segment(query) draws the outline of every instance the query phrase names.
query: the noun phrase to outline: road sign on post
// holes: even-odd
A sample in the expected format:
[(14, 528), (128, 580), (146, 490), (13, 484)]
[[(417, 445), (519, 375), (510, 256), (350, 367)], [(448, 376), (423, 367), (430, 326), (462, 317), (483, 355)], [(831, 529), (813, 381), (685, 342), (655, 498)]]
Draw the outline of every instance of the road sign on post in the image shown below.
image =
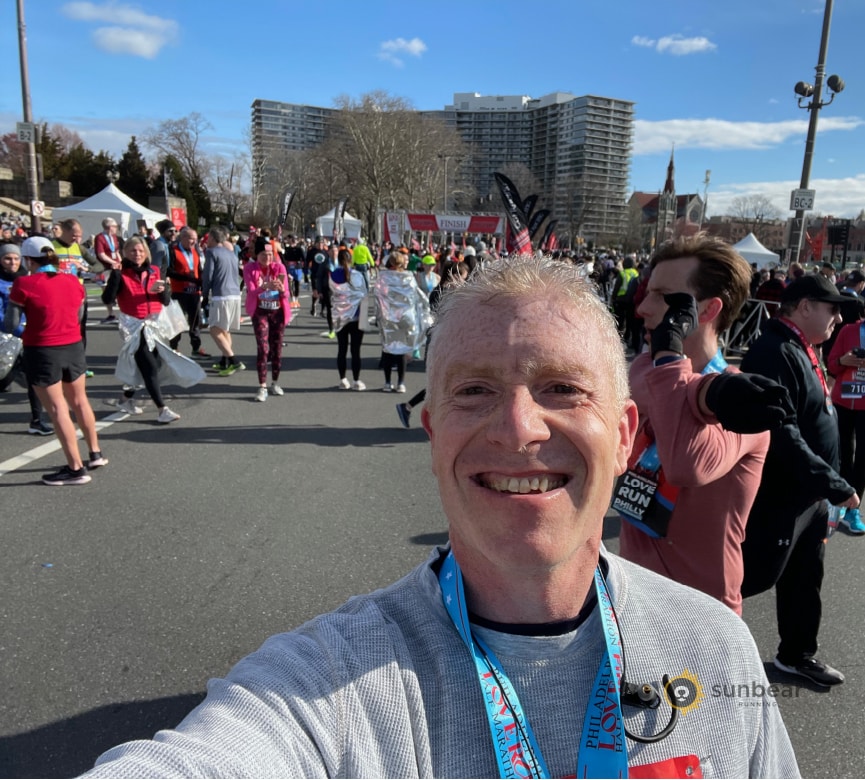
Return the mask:
[(44, 201), (38, 200), (32, 200), (31, 203), (31, 213), (36, 216), (40, 217), (44, 216), (45, 210), (45, 205)]
[(16, 122), (17, 140), (23, 143), (35, 143), (36, 139), (35, 124), (31, 122)]
[(814, 209), (814, 203), (816, 191), (808, 189), (796, 189), (791, 192), (791, 196), (790, 209), (796, 211), (801, 210), (806, 211), (810, 211)]

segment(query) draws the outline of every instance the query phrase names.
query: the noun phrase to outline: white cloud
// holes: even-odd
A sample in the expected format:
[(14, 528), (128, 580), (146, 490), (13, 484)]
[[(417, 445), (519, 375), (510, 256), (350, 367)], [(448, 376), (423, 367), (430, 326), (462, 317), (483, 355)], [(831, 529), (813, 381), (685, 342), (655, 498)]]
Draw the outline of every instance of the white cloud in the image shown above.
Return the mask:
[(101, 50), (111, 54), (129, 54), (149, 59), (153, 59), (165, 43), (165, 39), (147, 31), (120, 27), (101, 27), (92, 32), (92, 38), (95, 46)]
[[(857, 216), (865, 203), (865, 174), (835, 179), (812, 179), (808, 185), (817, 192), (815, 201), (816, 211), (822, 214), (850, 218)], [(799, 179), (780, 181), (761, 181), (723, 185), (719, 190), (709, 190), (707, 208), (707, 214), (711, 216), (731, 213), (733, 199), (739, 196), (757, 194), (769, 198), (781, 211), (785, 215), (791, 215), (789, 208), (791, 191), (799, 187)]]
[(383, 60), (391, 63), (398, 67), (402, 67), (404, 63), (403, 55), (408, 55), (416, 57), (420, 57), (427, 49), (426, 45), (421, 39), (416, 37), (410, 40), (403, 39), (402, 37), (382, 42), (379, 49), (378, 57)]
[[(653, 154), (669, 150), (674, 142), (677, 148), (696, 148), (720, 150), (731, 149), (745, 149), (756, 150), (770, 148), (796, 137), (805, 137), (808, 121), (803, 119), (774, 122), (737, 122), (712, 118), (708, 119), (679, 119), (658, 121), (636, 120), (634, 155)], [(865, 124), (865, 120), (857, 117), (823, 117), (818, 126), (819, 132), (855, 129)]]
[(631, 43), (634, 45), (643, 47), (652, 48), (656, 45), (656, 40), (643, 36), (633, 36)]
[(100, 4), (89, 2), (71, 2), (63, 6), (62, 11), (66, 16), (77, 21), (107, 23), (112, 25), (96, 27), (91, 36), (96, 47), (111, 54), (129, 54), (150, 59), (154, 58), (163, 46), (176, 40), (179, 29), (177, 21), (147, 14), (131, 6), (114, 2)]
[(643, 36), (634, 36), (631, 41), (632, 45), (648, 48), (654, 48), (657, 52), (679, 56), (716, 50), (718, 46), (707, 38), (702, 36), (687, 38), (678, 34), (664, 36), (657, 40)]

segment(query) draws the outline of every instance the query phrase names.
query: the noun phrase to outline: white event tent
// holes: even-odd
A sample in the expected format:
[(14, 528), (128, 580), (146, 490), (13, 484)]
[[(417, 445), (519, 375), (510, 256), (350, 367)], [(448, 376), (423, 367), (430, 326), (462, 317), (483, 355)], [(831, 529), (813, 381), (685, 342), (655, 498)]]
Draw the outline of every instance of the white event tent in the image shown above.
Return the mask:
[(780, 262), (780, 257), (777, 253), (772, 252), (762, 245), (752, 232), (732, 246), (748, 263), (756, 263), (759, 270), (771, 265), (778, 265)]
[[(362, 221), (351, 215), (346, 211), (344, 214), (343, 229), (343, 237), (357, 239), (361, 237), (362, 227)], [(323, 236), (328, 238), (332, 236), (333, 232), (335, 208), (316, 219), (316, 231), (319, 236)]]
[(157, 222), (167, 218), (166, 214), (154, 211), (136, 202), (111, 182), (107, 187), (89, 198), (71, 206), (54, 208), (52, 216), (55, 223), (72, 218), (79, 220), (85, 238), (102, 232), (102, 220), (111, 216), (118, 224), (118, 234), (124, 238), (136, 232), (138, 220), (144, 220), (148, 228), (154, 227)]

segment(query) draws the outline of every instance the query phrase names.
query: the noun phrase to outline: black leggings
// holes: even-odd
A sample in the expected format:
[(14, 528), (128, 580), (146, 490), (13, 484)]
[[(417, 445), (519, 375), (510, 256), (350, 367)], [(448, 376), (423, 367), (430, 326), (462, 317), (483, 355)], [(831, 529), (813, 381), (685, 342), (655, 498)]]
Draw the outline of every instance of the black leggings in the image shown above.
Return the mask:
[[(189, 335), (192, 351), (196, 352), (201, 348), (200, 327), (201, 303), (201, 296), (196, 293), (172, 293), (172, 299), (177, 301), (183, 311), (189, 326)], [(179, 333), (169, 342), (172, 349), (177, 350), (183, 333)]]
[(358, 320), (354, 320), (348, 323), (336, 333), (338, 346), (337, 361), (338, 372), (341, 380), (346, 377), (347, 363), (347, 354), (350, 342), (351, 360), (351, 369), (354, 381), (359, 381), (362, 363), (361, 358), (361, 347), (364, 335), (364, 331), (360, 329)]
[(840, 439), (840, 475), (852, 485), (861, 499), (865, 490), (865, 411), (854, 411), (837, 404), (834, 407), (837, 414)]
[[(135, 363), (142, 375), (145, 387), (157, 408), (161, 409), (165, 406), (158, 378), (158, 373), (161, 361), (157, 354), (148, 349), (146, 340), (142, 331), (138, 348), (134, 355)], [(124, 391), (124, 397), (132, 398), (135, 392), (134, 388)]]
[(381, 362), (384, 374), (386, 384), (391, 382), (392, 372), (394, 367), (397, 371), (398, 383), (403, 385), (408, 358), (407, 354), (397, 355), (391, 353), (383, 352)]

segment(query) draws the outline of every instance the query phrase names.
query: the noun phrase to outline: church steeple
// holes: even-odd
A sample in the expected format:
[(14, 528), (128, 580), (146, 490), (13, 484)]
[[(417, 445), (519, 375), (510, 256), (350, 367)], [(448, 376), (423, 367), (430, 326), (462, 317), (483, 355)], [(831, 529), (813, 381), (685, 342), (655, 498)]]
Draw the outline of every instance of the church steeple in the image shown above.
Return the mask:
[(675, 176), (674, 155), (674, 146), (673, 144), (670, 160), (667, 169), (667, 176), (664, 188), (664, 193), (675, 193), (675, 184), (674, 180)]
[(667, 169), (667, 176), (663, 191), (659, 196), (658, 201), (657, 223), (656, 228), (656, 246), (674, 236), (677, 217), (677, 201), (675, 189), (674, 145), (673, 147)]

